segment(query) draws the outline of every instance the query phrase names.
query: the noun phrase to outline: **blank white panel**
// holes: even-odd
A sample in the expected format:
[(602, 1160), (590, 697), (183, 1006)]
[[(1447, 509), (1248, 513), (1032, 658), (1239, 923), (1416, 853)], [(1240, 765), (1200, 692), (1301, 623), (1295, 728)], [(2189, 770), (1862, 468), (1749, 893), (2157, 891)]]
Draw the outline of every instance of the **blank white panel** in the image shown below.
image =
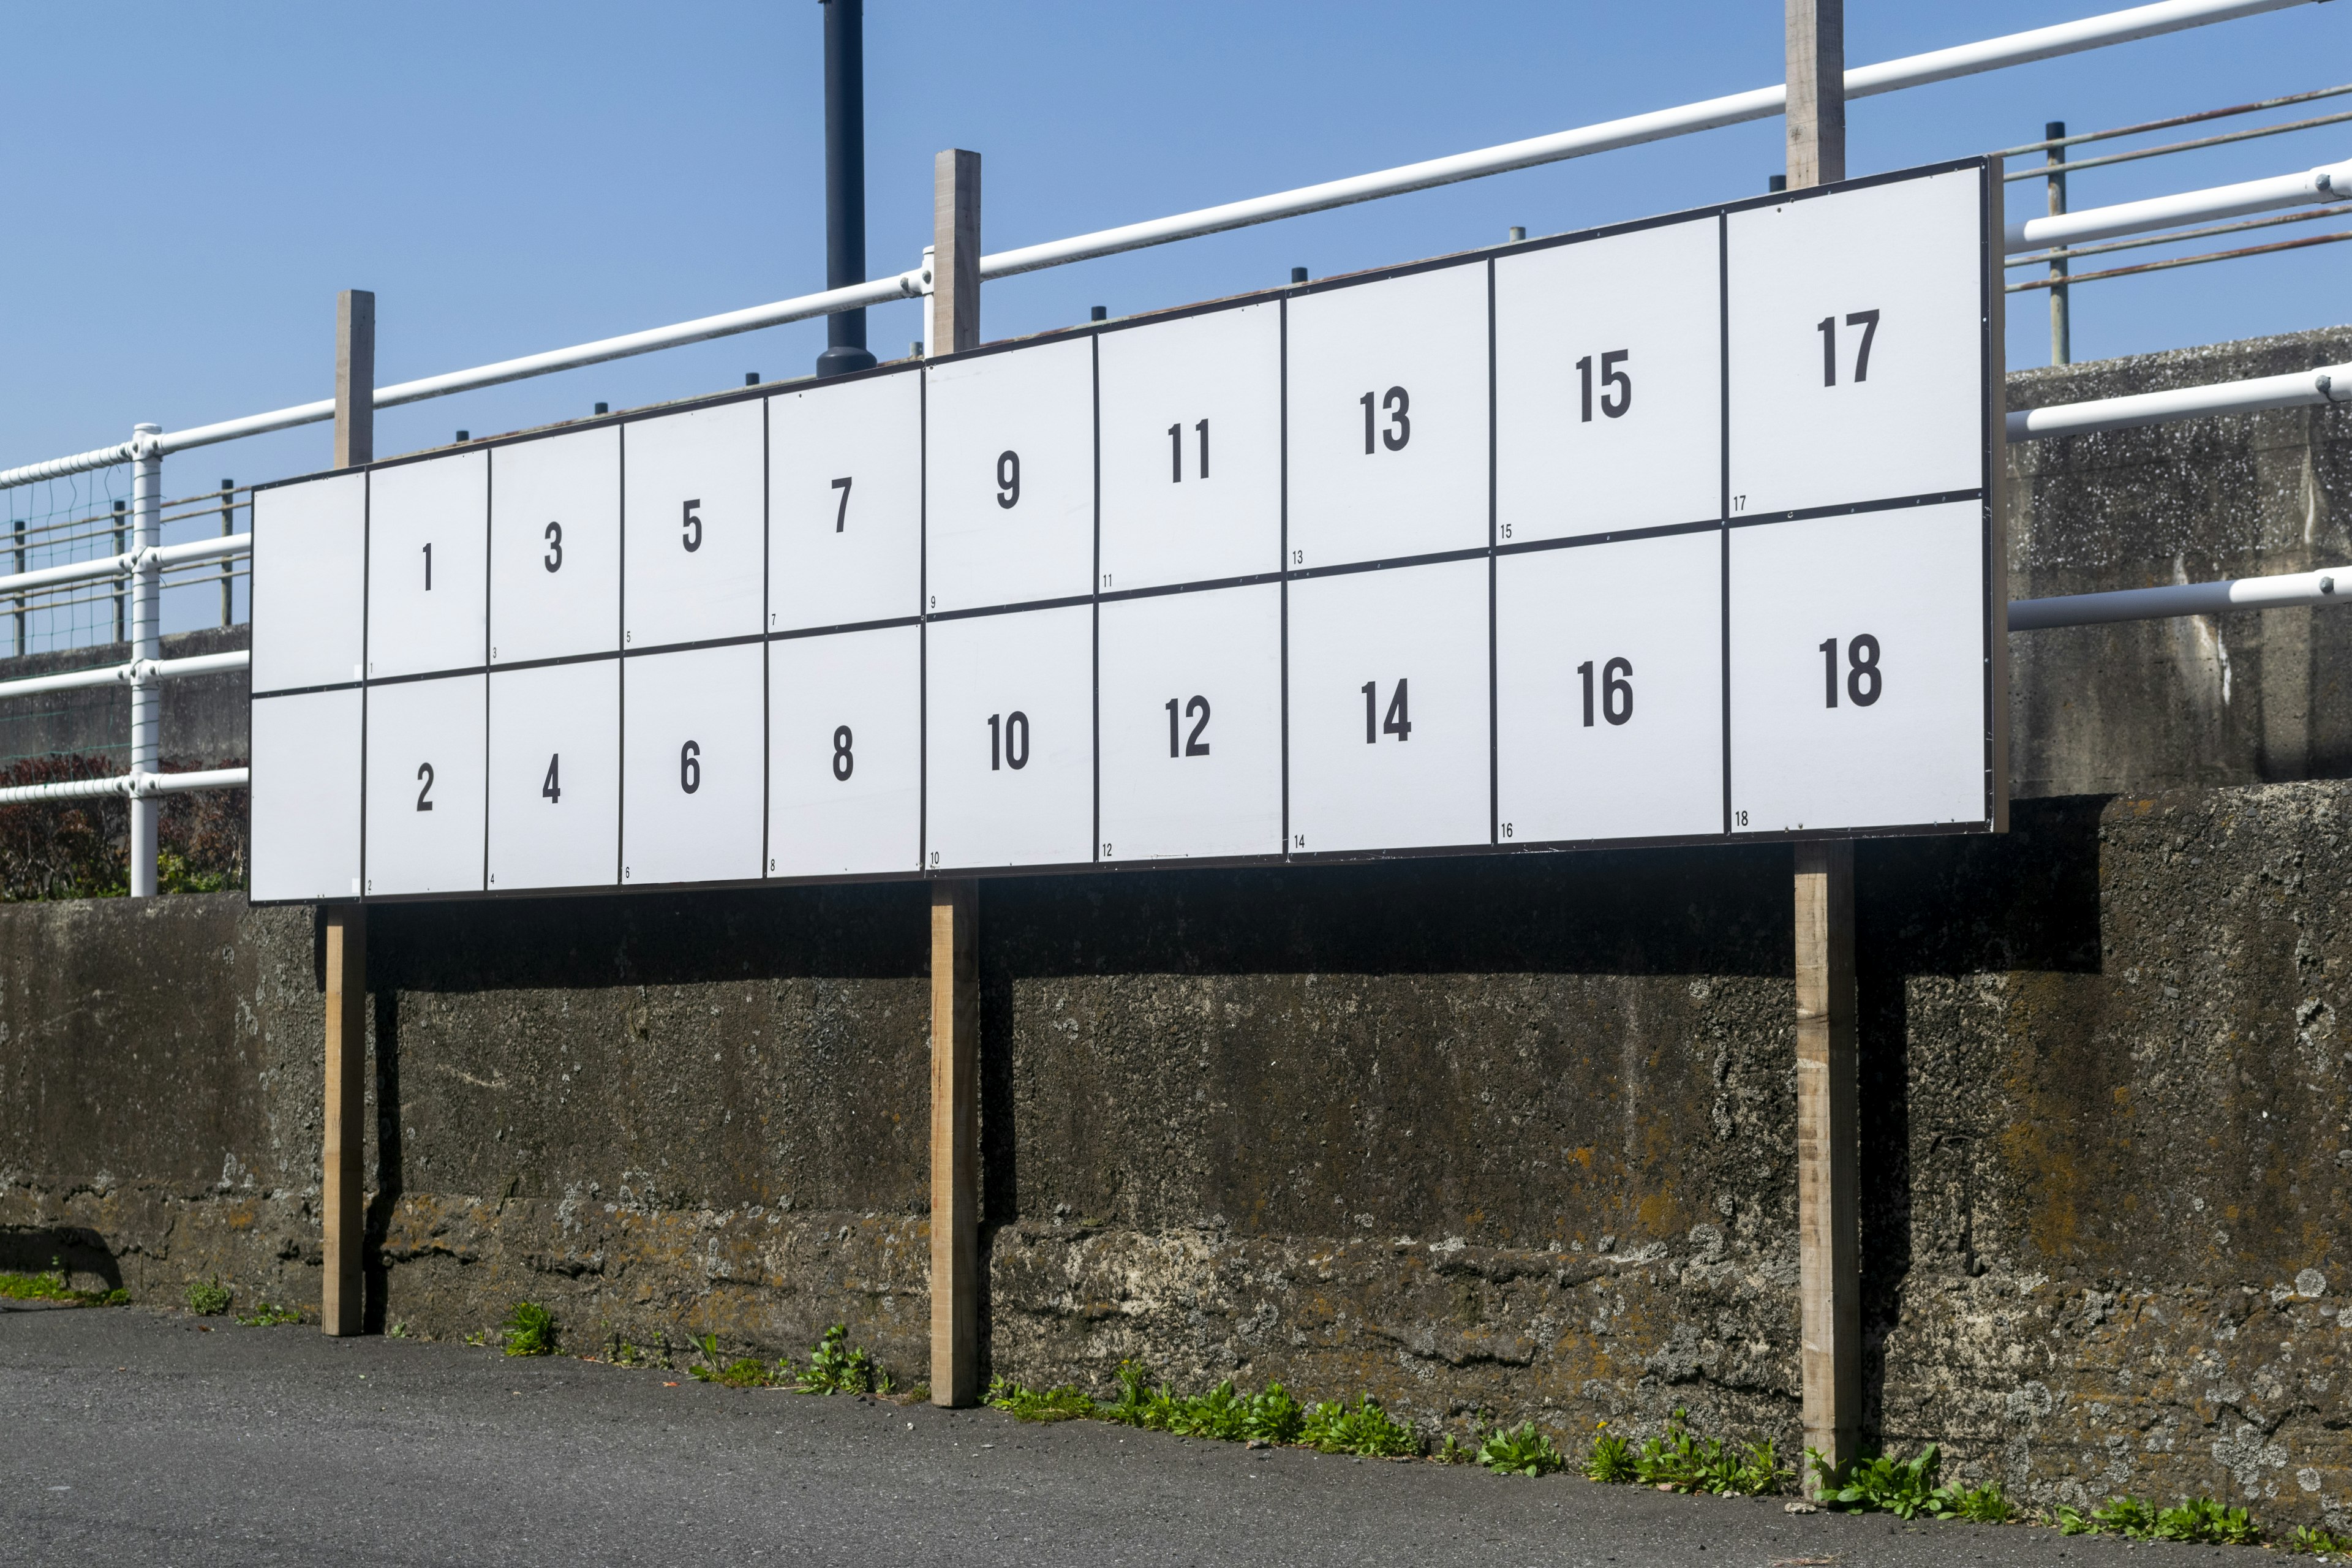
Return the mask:
[(1730, 487), (1736, 517), (1980, 487), (1986, 417), (1980, 174), (1971, 169), (1738, 212), (1727, 217)]
[(1769, 524), (1732, 531), (1729, 578), (1732, 800), (1735, 833), (1987, 821), (1983, 521), (1980, 503), (1972, 501)]
[(1709, 218), (1640, 230), (1496, 259), (1496, 518), (1501, 540), (1524, 542), (1688, 522), (1721, 515), (1721, 315), (1719, 223)]
[(752, 644), (633, 658), (625, 661), (623, 880), (629, 885), (757, 879), (762, 864), (763, 750), (762, 647)]
[(366, 474), (352, 472), (257, 491), (252, 499), (255, 543), (252, 560), (252, 689), (262, 691), (339, 683), (361, 679), (364, 650)]
[(1298, 854), (1482, 844), (1491, 842), (1487, 562), (1480, 559), (1310, 579), (1290, 584), (1288, 684), (1291, 849)]
[(1271, 302), (1106, 333), (1098, 337), (1102, 484), (1101, 587), (1115, 590), (1227, 578), (1278, 571), (1281, 544), (1281, 307)]
[(489, 679), (488, 834), (489, 889), (612, 886), (618, 876), (620, 784), (620, 660), (602, 659), (492, 673)]
[(1316, 567), (1484, 546), (1488, 539), (1488, 359), (1486, 268), (1470, 263), (1297, 298), (1288, 307), (1289, 542), (1293, 566)]
[(909, 616), (920, 611), (922, 549), (922, 388), (919, 371), (822, 385), (769, 400), (772, 456), (769, 622), (772, 629), (788, 630)]
[(361, 891), (362, 691), (353, 689), (257, 700), (250, 705), (250, 897), (255, 900), (351, 899)]
[(369, 688), (367, 694), (366, 891), (372, 895), (479, 892), (483, 888), (485, 675), (476, 674)]
[(1281, 595), (1276, 584), (1112, 602), (1100, 608), (1101, 855), (1106, 860), (1280, 854), (1282, 848)]
[(762, 630), (765, 531), (763, 402), (756, 399), (628, 424), (624, 429), (625, 517), (625, 644), (634, 649), (756, 633)]
[(488, 453), (477, 451), (373, 470), (369, 502), (368, 673), (375, 679), (483, 666), (486, 647)]
[(620, 544), (620, 434), (614, 426), (526, 441), (491, 450), (490, 659), (495, 664), (614, 651), (619, 647)]
[(1092, 859), (1094, 785), (1092, 607), (1081, 605), (942, 622), (927, 628), (927, 863), (936, 868), (1070, 864)]
[(1496, 656), (1498, 837), (1503, 843), (1718, 834), (1723, 830), (1721, 532), (1707, 531), (1502, 556), (1496, 562)]
[(1081, 338), (942, 364), (928, 370), (927, 466), (928, 607), (942, 612), (1078, 595), (1090, 592), (1094, 554), (1093, 371), (1091, 340)]
[(769, 875), (782, 877), (908, 872), (919, 868), (921, 847), (921, 628), (910, 626), (780, 640), (770, 646), (770, 781)]

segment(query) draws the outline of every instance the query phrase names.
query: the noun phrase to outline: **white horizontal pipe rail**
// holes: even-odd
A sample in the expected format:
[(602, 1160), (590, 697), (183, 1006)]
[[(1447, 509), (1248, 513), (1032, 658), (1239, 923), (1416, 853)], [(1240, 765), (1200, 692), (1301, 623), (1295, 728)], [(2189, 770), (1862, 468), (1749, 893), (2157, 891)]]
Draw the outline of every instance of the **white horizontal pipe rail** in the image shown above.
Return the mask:
[(250, 778), (247, 767), (174, 773), (136, 772), (100, 778), (0, 788), (0, 805), (42, 801), (118, 796), (146, 798), (165, 795), (249, 787)]
[(2008, 413), (2005, 434), (2011, 443), (2061, 436), (2084, 434), (2187, 418), (2288, 407), (2352, 403), (2352, 363), (2340, 363), (2312, 370), (2235, 382), (2166, 390)]
[(139, 660), (0, 682), (0, 700), (53, 691), (121, 684), (137, 685), (247, 668), (251, 665), (249, 649), (173, 658)]
[(0, 577), (0, 595), (9, 595), (70, 582), (129, 575), (150, 564), (161, 570), (190, 563), (249, 554), (252, 536), (249, 531), (63, 564)]
[(2181, 226), (2291, 206), (2342, 201), (2352, 197), (2352, 161), (2287, 174), (2143, 200), (2025, 219), (2006, 225), (2006, 250), (2012, 252), (2085, 242), (2126, 234)]
[(2010, 602), (2009, 626), (2013, 631), (2203, 615), (2233, 611), (2338, 605), (2352, 601), (2352, 565), (2309, 572)]
[[(1701, 102), (982, 257), (981, 277), (998, 278), (1761, 119), (1783, 112), (1785, 83)], [(2315, 0), (2161, 0), (2153, 4), (1852, 69), (1845, 74), (1845, 97), (1866, 97), (2308, 4)], [(895, 277), (377, 389), (375, 406), (392, 406), (919, 295), (929, 290), (929, 273), (919, 268)], [(330, 419), (333, 402), (321, 400), (154, 437), (152, 451), (164, 454)], [(0, 472), (0, 489), (110, 466), (142, 455), (137, 440)]]

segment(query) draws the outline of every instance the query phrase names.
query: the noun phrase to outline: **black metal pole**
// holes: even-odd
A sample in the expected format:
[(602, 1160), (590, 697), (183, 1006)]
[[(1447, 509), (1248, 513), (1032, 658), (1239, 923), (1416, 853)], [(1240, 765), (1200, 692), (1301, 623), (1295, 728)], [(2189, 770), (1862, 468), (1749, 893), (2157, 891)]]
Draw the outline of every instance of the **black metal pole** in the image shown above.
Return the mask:
[[(837, 289), (866, 281), (862, 0), (819, 0), (824, 10), (824, 70), (827, 249), (827, 289)], [(828, 316), (828, 347), (816, 360), (818, 376), (835, 375), (873, 366), (877, 360), (866, 349), (866, 314), (863, 309)]]

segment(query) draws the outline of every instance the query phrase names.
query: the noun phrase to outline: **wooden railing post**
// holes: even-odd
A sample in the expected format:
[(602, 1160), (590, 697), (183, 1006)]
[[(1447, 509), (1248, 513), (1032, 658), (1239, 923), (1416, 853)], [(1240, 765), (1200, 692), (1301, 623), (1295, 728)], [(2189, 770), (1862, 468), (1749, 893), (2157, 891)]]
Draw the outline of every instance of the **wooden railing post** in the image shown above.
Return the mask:
[(976, 952), (977, 883), (970, 879), (945, 879), (931, 883), (930, 929), (931, 1021), (930, 1131), (931, 1195), (931, 1399), (938, 1405), (964, 1407), (979, 1398), (979, 1305), (983, 1286), (978, 1240), (978, 994)]
[(935, 232), (933, 250), (932, 328), (925, 351), (932, 355), (963, 352), (980, 344), (981, 154), (952, 149), (938, 153), (935, 163)]
[(365, 1005), (365, 908), (357, 904), (329, 905), (325, 931), (325, 1029), (321, 1206), (323, 1238), (321, 1327), (330, 1335), (354, 1335), (362, 1331), (362, 1213)]

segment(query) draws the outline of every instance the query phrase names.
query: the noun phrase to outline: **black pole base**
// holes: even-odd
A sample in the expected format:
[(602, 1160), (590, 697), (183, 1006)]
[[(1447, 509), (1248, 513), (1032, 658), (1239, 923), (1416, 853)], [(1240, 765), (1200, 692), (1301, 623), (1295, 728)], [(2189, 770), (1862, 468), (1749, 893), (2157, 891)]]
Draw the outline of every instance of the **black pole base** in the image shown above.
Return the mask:
[(871, 368), (877, 363), (875, 355), (866, 348), (843, 345), (826, 348), (816, 359), (815, 374), (821, 378), (839, 375)]

